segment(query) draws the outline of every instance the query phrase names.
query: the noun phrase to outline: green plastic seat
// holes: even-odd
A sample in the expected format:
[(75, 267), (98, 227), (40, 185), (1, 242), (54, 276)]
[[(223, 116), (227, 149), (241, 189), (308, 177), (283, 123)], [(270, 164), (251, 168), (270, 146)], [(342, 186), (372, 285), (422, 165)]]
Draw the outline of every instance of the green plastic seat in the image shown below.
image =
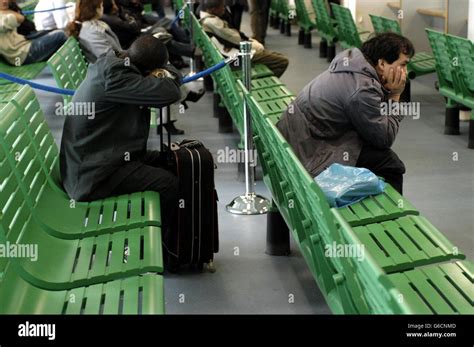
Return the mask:
[(410, 307), (412, 312), (420, 314), (474, 314), (474, 263), (466, 261), (447, 263), (436, 265), (431, 265), (404, 272), (391, 274), (386, 277), (391, 281), (396, 284), (400, 294), (400, 298)]
[(297, 15), (298, 23), (300, 27), (305, 33), (309, 33), (314, 29), (316, 28), (316, 23), (315, 23), (311, 20), (304, 0), (295, 0), (296, 13)]
[(148, 226), (161, 226), (159, 194), (155, 192), (142, 192), (99, 200), (92, 202), (73, 202), (62, 189), (59, 179), (58, 160), (58, 150), (32, 90), (26, 86), (16, 95), (9, 108), (2, 120), (0, 130), (4, 135), (2, 141), (10, 153), (22, 153), (21, 159), (15, 163), (27, 190), (27, 200), (35, 216), (44, 229), (56, 237), (71, 239), (87, 236), (94, 236), (114, 230), (123, 230)]
[(164, 292), (163, 277), (159, 275), (147, 275), (131, 277), (121, 280), (116, 280), (104, 283), (81, 287), (68, 290), (47, 290), (35, 286), (22, 278), (15, 270), (10, 262), (0, 278), (0, 314), (93, 314), (125, 314), (129, 315), (144, 314), (164, 314)]
[(313, 8), (316, 14), (316, 27), (323, 41), (326, 41), (329, 46), (333, 46), (337, 39), (337, 34), (335, 28), (335, 23), (332, 19), (329, 14), (328, 8), (325, 0), (312, 0)]
[(354, 227), (353, 230), (364, 245), (366, 250), (374, 257), (379, 266), (383, 268), (386, 273), (407, 270), (416, 267), (442, 262), (455, 259), (464, 259), (465, 255), (461, 252), (442, 235), (426, 218), (419, 216), (407, 216), (379, 223), (368, 224), (364, 226)]
[(352, 47), (361, 48), (362, 42), (355, 24), (349, 9), (333, 3), (331, 3), (332, 11), (333, 9), (334, 16), (337, 22), (337, 30), (338, 40), (344, 49), (350, 48)]

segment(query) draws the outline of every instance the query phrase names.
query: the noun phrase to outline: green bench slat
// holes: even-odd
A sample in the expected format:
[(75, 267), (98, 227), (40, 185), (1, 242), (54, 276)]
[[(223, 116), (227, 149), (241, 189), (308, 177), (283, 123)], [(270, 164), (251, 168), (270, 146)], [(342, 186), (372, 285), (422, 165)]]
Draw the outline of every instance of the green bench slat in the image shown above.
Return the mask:
[(354, 227), (353, 230), (363, 243), (367, 249), (375, 258), (378, 264), (387, 272), (401, 271), (419, 266), (455, 259), (463, 259), (466, 257), (456, 248), (430, 223), (424, 217), (418, 216), (407, 216), (379, 223), (375, 223), (364, 226)]
[(466, 261), (436, 265), (419, 268), (401, 273), (396, 273), (387, 276), (394, 283), (396, 283), (405, 301), (413, 308), (414, 312), (424, 314), (451, 314), (455, 313), (468, 314), (474, 314), (474, 272), (473, 263)]
[[(121, 290), (128, 292), (129, 300), (140, 302), (141, 312), (128, 310), (122, 313), (137, 314), (164, 314), (164, 294), (163, 277), (159, 275), (146, 275), (133, 277), (85, 287), (56, 291), (39, 288), (26, 281), (12, 268), (10, 263), (0, 282), (0, 314), (100, 314), (118, 314), (120, 306), (120, 294)], [(129, 283), (136, 283), (142, 291), (136, 290), (137, 286), (131, 287)]]
[(304, 0), (295, 0), (296, 12), (299, 26), (307, 32), (311, 31), (312, 30), (316, 27), (316, 24), (312, 22), (312, 21), (309, 16), (307, 8)]

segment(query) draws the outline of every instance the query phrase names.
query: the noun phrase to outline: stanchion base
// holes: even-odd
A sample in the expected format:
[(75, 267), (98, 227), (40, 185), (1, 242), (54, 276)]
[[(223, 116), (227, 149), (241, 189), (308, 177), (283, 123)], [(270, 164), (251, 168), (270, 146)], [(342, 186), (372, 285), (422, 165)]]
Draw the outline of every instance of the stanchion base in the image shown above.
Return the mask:
[(226, 207), (227, 212), (234, 214), (241, 215), (252, 215), (265, 214), (268, 212), (270, 205), (270, 201), (263, 197), (254, 193), (246, 195), (247, 194), (237, 197), (228, 205)]

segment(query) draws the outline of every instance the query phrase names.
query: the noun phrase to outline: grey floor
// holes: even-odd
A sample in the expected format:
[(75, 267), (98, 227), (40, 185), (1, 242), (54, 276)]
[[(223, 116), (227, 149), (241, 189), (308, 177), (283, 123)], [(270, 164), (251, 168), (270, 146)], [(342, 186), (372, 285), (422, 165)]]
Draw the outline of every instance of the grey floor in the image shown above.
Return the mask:
[[(278, 314), (329, 314), (330, 312), (297, 247), (292, 243), (292, 254), (287, 257), (272, 257), (265, 254), (266, 216), (235, 216), (225, 212), (225, 205), (244, 192), (244, 184), (237, 180), (237, 164), (218, 163), (216, 182), (219, 198), (220, 251), (215, 257), (216, 273), (199, 273), (187, 272), (177, 275), (167, 273), (165, 283), (166, 313), (177, 314), (193, 313)], [(421, 119), (404, 119), (394, 149), (406, 164), (405, 195), (424, 215), (472, 260), (474, 255), (474, 151), (467, 149), (467, 123), (461, 124), (461, 136), (443, 136), (444, 114), (444, 101), (434, 88), (435, 76), (431, 75), (414, 80), (412, 86), (413, 101), (421, 102)], [(313, 34), (313, 49), (307, 50), (297, 45), (297, 28), (293, 26), (293, 37), (282, 36), (275, 29), (268, 29), (267, 48), (285, 53), (290, 59), (290, 66), (282, 79), (295, 94), (313, 78), (326, 69), (329, 63), (318, 57), (319, 36)], [(202, 140), (215, 155), (226, 147), (237, 149), (238, 138), (236, 134), (218, 134), (217, 119), (212, 117), (212, 94), (208, 93), (198, 104), (194, 104), (183, 114), (178, 115), (178, 126), (186, 131), (184, 138), (194, 138)], [(63, 119), (54, 115), (55, 103), (61, 101), (61, 97), (41, 92), (36, 92), (58, 144), (61, 136)], [(51, 75), (46, 71), (39, 79), (43, 84), (55, 85)], [(268, 191), (260, 181), (256, 183), (256, 192), (268, 196)], [(150, 136), (150, 148), (157, 148), (158, 137), (152, 132)], [(248, 16), (244, 15), (243, 31), (249, 33)]]

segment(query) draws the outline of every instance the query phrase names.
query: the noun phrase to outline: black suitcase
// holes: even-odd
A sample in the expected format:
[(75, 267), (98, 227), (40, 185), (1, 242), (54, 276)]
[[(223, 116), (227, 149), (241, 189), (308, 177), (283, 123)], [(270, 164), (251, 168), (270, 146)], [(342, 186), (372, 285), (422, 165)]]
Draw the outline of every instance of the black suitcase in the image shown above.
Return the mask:
[[(210, 271), (214, 271), (213, 259), (219, 248), (218, 231), (217, 201), (218, 199), (214, 183), (214, 175), (215, 165), (211, 153), (199, 141), (191, 140), (185, 140), (178, 143), (170, 143), (169, 148), (161, 147), (162, 152), (167, 156), (179, 180), (179, 190), (178, 207), (175, 220), (165, 242), (165, 248), (168, 254), (167, 267), (169, 271), (177, 271), (181, 265), (197, 266), (201, 270), (206, 263)], [(163, 139), (162, 129), (159, 134)], [(171, 139), (168, 135), (168, 144)]]

